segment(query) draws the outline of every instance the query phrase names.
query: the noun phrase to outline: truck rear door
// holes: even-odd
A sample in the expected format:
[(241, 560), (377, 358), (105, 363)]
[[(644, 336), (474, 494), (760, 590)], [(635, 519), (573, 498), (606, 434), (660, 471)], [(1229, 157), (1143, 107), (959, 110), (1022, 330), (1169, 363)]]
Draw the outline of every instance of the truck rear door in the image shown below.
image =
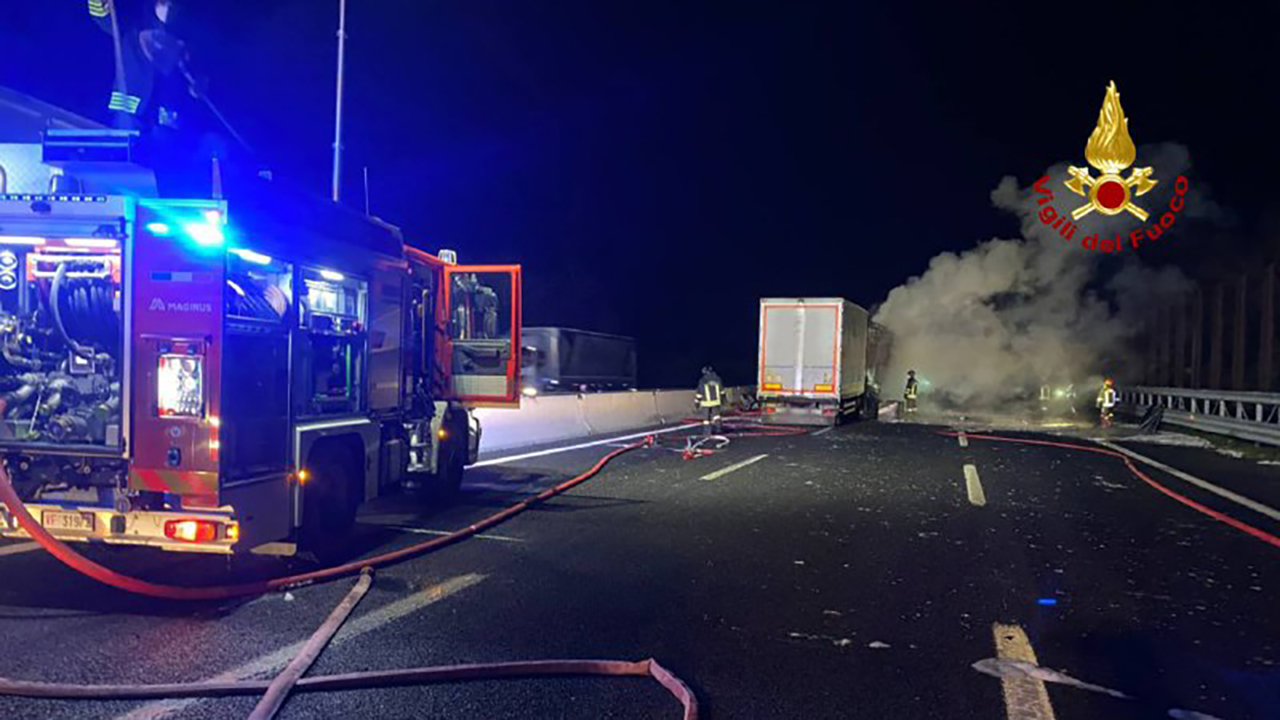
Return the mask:
[(447, 385), (448, 397), (469, 406), (495, 406), (518, 407), (520, 395), (521, 301), (521, 268), (517, 265), (483, 265), (471, 266), (449, 265), (443, 269), (444, 291), (441, 296), (441, 317), (445, 325), (444, 356), (448, 358), (449, 379)]
[(838, 302), (810, 302), (796, 301), (765, 301), (761, 306), (760, 374), (758, 393), (763, 396), (798, 395), (811, 397), (838, 396), (839, 374), (840, 306)]

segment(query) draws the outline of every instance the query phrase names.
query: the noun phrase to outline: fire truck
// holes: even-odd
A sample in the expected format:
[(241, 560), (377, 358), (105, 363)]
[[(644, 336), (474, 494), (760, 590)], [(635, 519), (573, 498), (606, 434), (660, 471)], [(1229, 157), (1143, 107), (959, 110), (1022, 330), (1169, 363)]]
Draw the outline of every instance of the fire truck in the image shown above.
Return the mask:
[[(62, 540), (226, 554), (252, 551), (281, 554), (330, 542), (352, 526), (361, 503), (416, 482), (446, 496), (457, 491), (465, 465), (477, 458), (480, 429), (470, 407), (519, 405), (521, 271), (518, 265), (459, 266), (450, 251), (433, 255), (408, 245), (397, 227), (261, 177), (219, 199), (158, 198), (152, 176), (129, 160), (131, 135), (111, 130), (49, 130), (40, 144), (0, 146), (0, 275), (0, 457), (24, 503), (47, 530)], [(14, 519), (0, 510), (0, 535), (23, 536)]]

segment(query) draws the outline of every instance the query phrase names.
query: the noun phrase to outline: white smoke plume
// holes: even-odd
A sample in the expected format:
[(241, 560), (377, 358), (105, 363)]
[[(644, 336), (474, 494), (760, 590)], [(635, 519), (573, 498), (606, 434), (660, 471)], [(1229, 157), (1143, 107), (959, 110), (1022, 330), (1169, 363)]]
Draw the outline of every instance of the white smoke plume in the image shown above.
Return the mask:
[[(974, 409), (1003, 407), (1013, 400), (1033, 398), (1042, 384), (1061, 386), (1073, 381), (1085, 402), (1103, 374), (1136, 379), (1141, 370), (1142, 349), (1132, 346), (1153, 303), (1163, 303), (1189, 290), (1190, 284), (1178, 270), (1145, 267), (1131, 248), (1113, 256), (1081, 248), (1080, 239), (1097, 232), (1103, 236), (1136, 229), (1140, 225), (1128, 215), (1086, 217), (1070, 242), (1040, 221), (1035, 191), (1006, 176), (991, 193), (994, 206), (1016, 213), (1022, 220), (1022, 239), (990, 239), (963, 253), (942, 253), (931, 260), (925, 272), (891, 291), (874, 318), (894, 333), (894, 348), (886, 383), (888, 396), (897, 395), (909, 368), (924, 379), (924, 397), (943, 405)], [(1161, 184), (1137, 201), (1157, 219), (1168, 205), (1176, 177), (1190, 166), (1190, 155), (1181, 145), (1163, 144), (1139, 149), (1140, 166), (1152, 165)], [(1178, 222), (1159, 242), (1191, 241), (1186, 230), (1198, 219), (1211, 219), (1222, 212), (1191, 180), (1192, 188)], [(1068, 177), (1065, 162), (1047, 170), (1058, 211), (1072, 209), (1083, 202), (1062, 185)]]

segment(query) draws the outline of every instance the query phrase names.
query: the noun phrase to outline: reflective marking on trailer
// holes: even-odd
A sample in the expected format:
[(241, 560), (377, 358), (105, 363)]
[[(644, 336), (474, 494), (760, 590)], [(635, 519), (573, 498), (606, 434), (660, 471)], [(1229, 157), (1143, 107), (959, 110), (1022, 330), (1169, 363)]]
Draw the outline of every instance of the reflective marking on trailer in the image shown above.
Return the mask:
[[(338, 645), (378, 629), (394, 621), (417, 612), (432, 604), (449, 597), (484, 580), (486, 575), (472, 573), (451, 578), (405, 598), (381, 607), (368, 614), (349, 620), (333, 638), (332, 645)], [(304, 639), (210, 678), (205, 681), (232, 681), (271, 676), (283, 669), (301, 650), (305, 643)], [(169, 717), (203, 701), (196, 699), (167, 700), (148, 703), (118, 718), (118, 720), (156, 720)]]
[(966, 464), (963, 468), (966, 484), (966, 490), (969, 502), (977, 507), (985, 506), (986, 502), (985, 494), (975, 465), (970, 464)]
[(711, 481), (740, 469), (744, 468), (768, 457), (768, 454), (761, 454), (745, 460), (717, 470), (701, 477), (700, 480)]

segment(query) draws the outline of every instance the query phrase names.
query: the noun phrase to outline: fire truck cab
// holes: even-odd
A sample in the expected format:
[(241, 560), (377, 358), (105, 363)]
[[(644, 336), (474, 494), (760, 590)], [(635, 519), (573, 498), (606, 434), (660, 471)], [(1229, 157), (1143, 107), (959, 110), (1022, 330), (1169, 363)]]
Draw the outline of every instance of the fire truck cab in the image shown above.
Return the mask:
[[(219, 553), (251, 551), (283, 553), (340, 536), (353, 524), (359, 504), (411, 482), (431, 486), (446, 496), (458, 490), (465, 464), (475, 461), (481, 432), (470, 406), (518, 406), (521, 271), (517, 265), (468, 266), (409, 247), (396, 227), (261, 178), (221, 200), (160, 198), (118, 192), (129, 136), (106, 130), (48, 134), (43, 146), (0, 146), (7, 186), (0, 189), (0, 457), (21, 497), (42, 525), (60, 539)], [(23, 536), (14, 519), (0, 509), (0, 535)], [(85, 163), (86, 147), (97, 156), (114, 162)]]

